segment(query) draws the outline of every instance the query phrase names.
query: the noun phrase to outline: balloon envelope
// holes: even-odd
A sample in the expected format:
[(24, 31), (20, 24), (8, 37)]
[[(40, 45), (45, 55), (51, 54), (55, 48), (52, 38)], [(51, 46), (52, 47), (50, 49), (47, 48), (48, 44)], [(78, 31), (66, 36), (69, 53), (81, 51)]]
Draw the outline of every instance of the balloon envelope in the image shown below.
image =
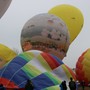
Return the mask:
[(21, 35), (21, 44), (23, 51), (34, 50), (39, 50), (50, 53), (55, 55), (61, 59), (63, 59), (66, 55), (66, 53), (68, 49), (70, 43), (69, 40), (69, 35), (66, 24), (59, 18), (56, 16), (51, 14), (45, 13), (43, 14), (39, 14), (33, 17), (25, 23), (25, 24), (22, 30)]
[(66, 66), (60, 59), (53, 55), (43, 52), (35, 50), (30, 50), (32, 51), (25, 52), (19, 55), (10, 62), (2, 69), (0, 71), (0, 80), (3, 84), (5, 87), (10, 88), (24, 88), (25, 85), (27, 80), (30, 79), (32, 82), (35, 88), (35, 90), (43, 90), (41, 89), (48, 90), (53, 90), (54, 87), (54, 90), (60, 90), (59, 84), (60, 84), (62, 80), (70, 81), (69, 80), (69, 78), (72, 77), (75, 79), (75, 75), (72, 71), (72, 70), (66, 67)]
[(0, 0), (0, 19), (2, 17), (8, 8), (12, 0)]
[(80, 82), (84, 80), (87, 86), (90, 82), (90, 49), (87, 49), (86, 51), (82, 53), (82, 54), (79, 58), (76, 64), (76, 74), (77, 78)]
[(12, 50), (6, 46), (2, 44), (0, 44), (0, 68), (1, 68), (7, 63), (15, 57), (16, 57), (17, 54)]
[(77, 36), (80, 32), (83, 26), (84, 20), (84, 18), (82, 12), (76, 7), (71, 5), (65, 4), (61, 4), (63, 5), (58, 5), (52, 8), (48, 11), (49, 14), (53, 14), (59, 17), (64, 21), (65, 21), (66, 25), (67, 24), (69, 32), (70, 32), (70, 43), (74, 42), (73, 41)]

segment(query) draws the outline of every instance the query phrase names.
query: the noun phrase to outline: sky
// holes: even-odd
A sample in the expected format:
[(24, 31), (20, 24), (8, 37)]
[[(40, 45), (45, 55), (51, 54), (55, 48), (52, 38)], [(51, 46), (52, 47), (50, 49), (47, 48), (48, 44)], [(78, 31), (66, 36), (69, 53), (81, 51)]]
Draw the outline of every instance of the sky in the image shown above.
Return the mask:
[(21, 33), (22, 30), (24, 25), (29, 19), (38, 14), (44, 13), (48, 13), (49, 10), (54, 7), (58, 5), (67, 4), (72, 5), (80, 9), (84, 17), (84, 25), (81, 31), (74, 41), (70, 44), (67, 54), (67, 55), (63, 60), (63, 62), (67, 65), (72, 68), (75, 68), (76, 64), (77, 61), (81, 54), (89, 48), (90, 48), (90, 42), (89, 37), (90, 39), (90, 29), (89, 27), (90, 21), (89, 17), (90, 19), (90, 0), (12, 0), (12, 1), (8, 9), (5, 13), (0, 20), (0, 43), (1, 43), (7, 46), (12, 49), (16, 49), (20, 51), (20, 52), (22, 51), (20, 43), (20, 39)]

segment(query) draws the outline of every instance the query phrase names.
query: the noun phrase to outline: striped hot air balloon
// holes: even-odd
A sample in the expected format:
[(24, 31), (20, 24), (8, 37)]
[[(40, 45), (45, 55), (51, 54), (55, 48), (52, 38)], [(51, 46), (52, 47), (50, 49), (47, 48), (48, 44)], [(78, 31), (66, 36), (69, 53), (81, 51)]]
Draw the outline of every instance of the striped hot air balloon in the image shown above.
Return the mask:
[(72, 77), (75, 79), (75, 76), (71, 69), (64, 64), (60, 59), (55, 56), (51, 54), (46, 53), (41, 51), (34, 50), (30, 50), (32, 51), (25, 52), (19, 55), (10, 62), (2, 69), (0, 71), (0, 80), (6, 88), (24, 88), (25, 85), (27, 80), (30, 79), (32, 82), (35, 88), (35, 90), (60, 90), (59, 84), (60, 84), (62, 80), (70, 81), (69, 80), (69, 78)]

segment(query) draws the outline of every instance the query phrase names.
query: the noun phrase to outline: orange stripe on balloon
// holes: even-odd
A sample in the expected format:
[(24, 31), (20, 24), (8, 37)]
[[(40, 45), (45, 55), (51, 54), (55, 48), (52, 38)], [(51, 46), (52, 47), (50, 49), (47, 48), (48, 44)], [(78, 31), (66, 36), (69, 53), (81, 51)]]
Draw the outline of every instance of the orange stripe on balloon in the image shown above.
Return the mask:
[(83, 61), (84, 57), (82, 56), (80, 57), (79, 57), (78, 61), (81, 63)]
[(68, 69), (71, 75), (73, 76), (74, 80), (76, 80), (76, 76), (72, 70), (66, 65), (65, 65)]
[(82, 67), (84, 66), (80, 63), (82, 62), (77, 62), (76, 67), (80, 69), (84, 68)]

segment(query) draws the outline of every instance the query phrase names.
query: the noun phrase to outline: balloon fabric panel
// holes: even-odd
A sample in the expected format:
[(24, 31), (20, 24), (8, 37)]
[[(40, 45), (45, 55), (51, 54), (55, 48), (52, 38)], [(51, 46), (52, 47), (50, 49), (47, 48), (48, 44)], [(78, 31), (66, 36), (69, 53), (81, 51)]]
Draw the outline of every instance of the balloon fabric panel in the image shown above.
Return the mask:
[(22, 69), (30, 78), (31, 79), (41, 74), (42, 72), (34, 66), (29, 63), (28, 63), (23, 67), (22, 68)]
[(51, 71), (52, 69), (51, 68), (44, 58), (45, 57), (42, 57), (41, 53), (38, 57), (37, 55), (37, 58), (40, 62), (42, 66), (46, 68), (46, 70), (47, 70)]
[(60, 65), (64, 64), (58, 57), (52, 54), (49, 55), (52, 56), (59, 64)]
[(37, 90), (40, 90), (47, 87), (55, 85), (53, 81), (44, 74), (42, 74), (38, 76), (33, 79), (32, 80), (32, 81), (35, 86), (36, 88), (37, 86)]
[[(25, 65), (27, 62), (25, 60), (22, 60), (22, 58), (19, 57), (16, 57), (15, 59), (13, 59), (14, 60), (7, 65), (6, 70), (4, 71), (4, 73), (3, 73), (3, 77), (6, 77), (7, 78), (10, 79), (15, 72), (18, 71), (22, 66)], [(10, 71), (9, 71), (11, 68), (13, 68), (11, 73), (10, 73)], [(18, 62), (18, 63), (17, 62)], [(9, 74), (9, 75), (8, 74)], [(10, 74), (11, 74), (11, 75)]]
[(52, 69), (52, 70), (60, 65), (59, 64), (59, 63), (48, 55), (48, 54), (43, 53), (40, 55), (44, 56), (44, 57), (46, 61)]

